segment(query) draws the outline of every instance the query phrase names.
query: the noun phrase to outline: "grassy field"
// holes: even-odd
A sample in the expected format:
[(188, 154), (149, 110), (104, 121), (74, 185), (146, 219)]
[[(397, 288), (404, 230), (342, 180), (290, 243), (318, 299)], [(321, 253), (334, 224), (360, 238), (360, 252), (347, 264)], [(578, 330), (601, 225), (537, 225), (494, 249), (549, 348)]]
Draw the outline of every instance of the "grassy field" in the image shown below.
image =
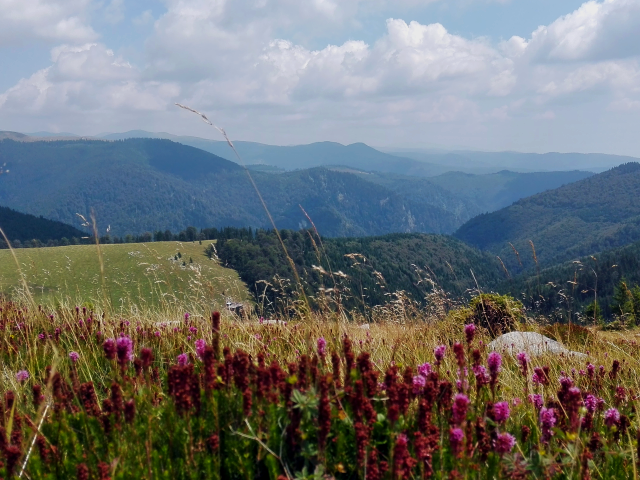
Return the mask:
[[(247, 300), (247, 290), (235, 271), (224, 268), (203, 253), (210, 240), (200, 244), (196, 242), (157, 242), (146, 244), (122, 244), (100, 245), (104, 275), (101, 274), (100, 258), (95, 245), (81, 245), (49, 248), (19, 249), (15, 251), (21, 271), (36, 302), (41, 303), (92, 304), (108, 302), (113, 309), (137, 307), (158, 307), (170, 305), (183, 305), (186, 309), (192, 302), (211, 307), (221, 307), (226, 296), (238, 301)], [(24, 289), (16, 264), (8, 250), (0, 250), (0, 292), (11, 294)]]

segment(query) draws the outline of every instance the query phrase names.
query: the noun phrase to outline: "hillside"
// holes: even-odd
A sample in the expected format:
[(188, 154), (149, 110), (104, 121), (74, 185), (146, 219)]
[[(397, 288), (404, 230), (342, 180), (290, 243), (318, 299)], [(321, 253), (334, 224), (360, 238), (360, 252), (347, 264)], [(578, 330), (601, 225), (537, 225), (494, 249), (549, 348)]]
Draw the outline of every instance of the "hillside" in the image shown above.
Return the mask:
[[(166, 140), (133, 139), (115, 142), (80, 140), (23, 143), (7, 140), (0, 142), (0, 162), (6, 162), (11, 173), (0, 177), (0, 203), (31, 213), (66, 222), (78, 222), (76, 212), (88, 216), (94, 208), (102, 234), (109, 224), (113, 235), (161, 230), (179, 231), (190, 225), (198, 227), (245, 226), (268, 227), (268, 219), (244, 171), (239, 165), (198, 149)], [(350, 236), (373, 235), (394, 232), (451, 232), (460, 224), (452, 214), (437, 206), (413, 202), (381, 186), (373, 185), (351, 174), (320, 168), (277, 174), (254, 171), (253, 175), (279, 227), (297, 229), (305, 225), (306, 219), (298, 205), (303, 205), (321, 231), (328, 236)]]
[[(70, 240), (74, 237), (78, 239), (85, 235), (83, 232), (69, 225), (59, 222), (46, 219), (32, 215), (21, 213), (6, 207), (0, 207), (0, 226), (11, 243), (17, 241), (22, 242), (35, 239), (45, 244), (50, 240), (60, 240), (64, 238)], [(6, 247), (4, 240), (0, 237), (0, 249), (3, 245)]]
[(525, 268), (533, 266), (532, 253), (529, 240), (533, 241), (539, 265), (548, 265), (620, 246), (640, 240), (640, 163), (629, 163), (565, 186), (520, 200), (508, 207), (495, 212), (481, 215), (470, 220), (455, 233), (456, 237), (470, 244), (501, 256), (505, 262), (515, 268), (518, 264), (509, 241), (518, 249)]
[[(172, 304), (187, 306), (192, 302), (198, 302), (202, 305), (223, 305), (227, 295), (237, 300), (247, 299), (248, 295), (246, 288), (234, 271), (222, 267), (203, 253), (209, 242), (198, 243), (186, 242), (157, 242), (146, 244), (101, 245), (104, 265), (106, 291), (103, 290), (99, 259), (95, 245), (79, 245), (60, 247), (29, 249), (19, 249), (15, 252), (28, 285), (37, 302), (48, 303), (54, 301), (72, 305), (87, 302), (102, 304), (105, 298), (115, 308), (135, 306), (153, 307)], [(22, 286), (15, 263), (6, 249), (0, 252), (0, 293), (10, 293)]]
[(393, 174), (361, 173), (360, 177), (368, 181), (382, 185), (413, 201), (427, 205), (438, 205), (454, 215), (461, 224), (482, 213), (492, 212), (510, 205), (519, 199), (562, 186), (592, 176), (592, 172), (574, 171), (524, 173), (502, 171), (497, 173), (477, 175), (459, 172), (451, 172), (427, 178), (418, 178)]
[[(316, 247), (320, 250), (318, 239), (312, 244), (310, 232), (281, 231), (283, 240), (309, 295), (318, 297), (320, 288), (334, 288), (334, 278), (342, 291), (344, 305), (351, 307), (373, 306), (386, 303), (393, 299), (389, 295), (400, 290), (407, 292), (414, 300), (423, 301), (427, 294), (433, 292), (435, 286), (443, 289), (453, 297), (465, 296), (467, 289), (477, 288), (471, 273), (472, 269), (481, 287), (488, 288), (496, 284), (504, 277), (500, 265), (494, 256), (480, 252), (451, 237), (436, 235), (414, 234), (396, 234), (377, 237), (355, 238), (325, 238), (322, 243), (323, 249), (319, 259)], [(263, 281), (272, 282), (275, 275), (292, 280), (293, 273), (273, 232), (260, 231), (252, 240), (220, 240), (217, 245), (218, 256), (223, 264), (235, 269), (255, 295), (260, 295), (266, 290)], [(346, 276), (337, 274), (332, 277), (328, 272), (343, 272)], [(316, 266), (323, 266), (324, 272)]]
[(539, 279), (535, 274), (517, 276), (509, 282), (504, 282), (497, 288), (501, 291), (509, 292), (526, 302), (538, 312), (548, 315), (563, 314), (566, 321), (568, 311), (573, 312), (573, 321), (579, 320), (574, 314), (583, 312), (586, 306), (593, 302), (597, 287), (598, 304), (605, 318), (610, 319), (614, 313), (611, 308), (616, 287), (622, 279), (630, 289), (640, 284), (640, 241), (626, 246), (604, 251), (596, 255), (583, 257), (575, 261), (564, 262), (541, 270)]

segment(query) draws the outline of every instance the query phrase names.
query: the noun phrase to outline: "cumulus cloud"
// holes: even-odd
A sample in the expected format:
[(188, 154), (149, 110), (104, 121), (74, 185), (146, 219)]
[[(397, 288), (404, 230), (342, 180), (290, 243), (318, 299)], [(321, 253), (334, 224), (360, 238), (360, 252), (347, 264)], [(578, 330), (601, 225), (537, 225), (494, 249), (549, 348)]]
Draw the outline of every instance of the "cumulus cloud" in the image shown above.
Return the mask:
[[(593, 0), (547, 25), (500, 42), (489, 38), (470, 38), (452, 33), (441, 23), (426, 24), (399, 18), (389, 18), (380, 37), (366, 41), (357, 37), (320, 46), (308, 39), (330, 38), (334, 29), (349, 29), (361, 11), (385, 8), (383, 0), (165, 0), (166, 12), (154, 18), (150, 10), (131, 21), (135, 24), (153, 23), (153, 32), (146, 42), (144, 56), (137, 67), (114, 53), (90, 35), (59, 39), (51, 55), (51, 65), (26, 78), (0, 96), (0, 111), (63, 112), (112, 112), (134, 120), (142, 112), (167, 112), (175, 99), (229, 120), (242, 132), (248, 132), (248, 124), (264, 130), (286, 125), (322, 135), (329, 124), (348, 132), (366, 128), (373, 132), (418, 129), (420, 125), (448, 125), (451, 129), (464, 128), (480, 136), (494, 121), (503, 126), (511, 119), (546, 120), (535, 125), (551, 124), (564, 116), (567, 105), (594, 103), (592, 116), (604, 111), (637, 112), (640, 99), (640, 0)], [(80, 19), (82, 0), (69, 0)], [(418, 0), (402, 0), (398, 3), (408, 8)], [(73, 11), (67, 10), (59, 18), (73, 18)], [(107, 6), (122, 7), (120, 0), (112, 0)], [(176, 118), (170, 112), (162, 119)]]
[(0, 0), (0, 47), (4, 47), (24, 43), (28, 41), (39, 40), (49, 42), (84, 42), (96, 39), (97, 35), (87, 21), (86, 12), (91, 0)]
[(31, 77), (23, 79), (0, 96), (0, 111), (18, 113), (32, 112), (43, 115), (52, 115), (73, 112), (88, 116), (98, 112), (111, 112), (152, 111), (163, 110), (179, 93), (179, 87), (175, 84), (150, 81), (143, 81), (139, 71), (101, 44), (94, 43), (81, 46), (60, 46), (52, 49), (52, 65), (35, 73)]

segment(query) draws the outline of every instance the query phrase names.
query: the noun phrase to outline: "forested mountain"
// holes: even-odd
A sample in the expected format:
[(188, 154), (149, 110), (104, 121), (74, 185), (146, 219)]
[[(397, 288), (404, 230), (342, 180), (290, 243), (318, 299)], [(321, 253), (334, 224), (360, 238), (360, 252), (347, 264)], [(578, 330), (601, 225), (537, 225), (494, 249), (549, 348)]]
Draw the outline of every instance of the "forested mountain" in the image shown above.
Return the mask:
[(599, 309), (604, 317), (609, 319), (614, 315), (620, 315), (620, 311), (616, 308), (615, 294), (623, 281), (628, 291), (627, 295), (632, 293), (636, 296), (638, 320), (640, 322), (640, 291), (637, 287), (640, 283), (640, 241), (635, 243), (550, 267), (541, 270), (539, 277), (533, 271), (526, 275), (518, 276), (509, 281), (504, 282), (498, 287), (500, 291), (509, 292), (523, 301), (530, 307), (541, 313), (550, 314), (556, 312), (566, 320), (570, 311), (574, 321), (579, 320), (575, 315), (583, 314), (587, 306), (597, 300)]
[[(74, 238), (79, 239), (85, 235), (83, 232), (69, 225), (35, 216), (21, 213), (6, 207), (0, 207), (0, 226), (11, 243), (19, 244), (26, 241), (37, 240), (44, 244), (51, 240), (60, 240), (64, 238), (70, 240)], [(0, 247), (5, 249), (6, 243), (0, 234)]]
[(477, 247), (498, 254), (511, 268), (519, 268), (519, 262), (510, 243), (518, 250), (525, 268), (533, 266), (533, 254), (529, 239), (533, 242), (538, 263), (543, 266), (591, 254), (640, 240), (640, 163), (628, 163), (577, 182), (520, 200), (508, 207), (495, 212), (477, 216), (465, 224), (455, 233), (456, 237)]
[(522, 198), (559, 187), (592, 176), (592, 172), (576, 171), (525, 173), (517, 173), (509, 171), (502, 171), (492, 174), (476, 175), (459, 172), (451, 172), (428, 178), (419, 178), (390, 174), (364, 173), (358, 174), (361, 178), (382, 185), (411, 200), (429, 205), (440, 205), (449, 212), (454, 214), (457, 220), (463, 223), (482, 213), (491, 212), (505, 207)]
[[(6, 161), (10, 174), (0, 176), (0, 204), (65, 222), (77, 222), (76, 212), (88, 216), (93, 207), (102, 233), (108, 224), (115, 235), (170, 229), (177, 232), (189, 224), (198, 227), (223, 226), (242, 226), (265, 227), (269, 225), (267, 217), (244, 171), (239, 165), (198, 149), (166, 140), (133, 139), (115, 142), (80, 140), (24, 143), (7, 140), (0, 142), (0, 164)], [(451, 232), (460, 223), (452, 214), (437, 206), (413, 202), (381, 186), (369, 183), (352, 174), (320, 168), (279, 174), (252, 172), (278, 227), (299, 229), (308, 222), (298, 205), (305, 208), (323, 234), (334, 236), (376, 235), (393, 232)]]
[[(427, 293), (433, 292), (434, 288), (442, 288), (454, 297), (465, 295), (466, 290), (477, 287), (470, 270), (484, 288), (497, 284), (504, 275), (498, 262), (494, 256), (480, 252), (449, 236), (417, 234), (395, 234), (378, 237), (354, 238), (324, 238), (322, 242), (310, 231), (285, 231), (281, 235), (308, 294), (314, 296), (319, 294), (319, 288), (333, 288), (335, 283), (340, 286), (348, 306), (377, 305), (386, 303), (393, 299), (388, 295), (399, 290), (407, 291), (416, 301), (422, 301)], [(294, 274), (273, 231), (260, 231), (252, 238), (218, 240), (217, 252), (222, 264), (235, 269), (253, 292), (258, 296), (266, 290), (263, 281), (272, 283), (275, 275), (293, 280)]]

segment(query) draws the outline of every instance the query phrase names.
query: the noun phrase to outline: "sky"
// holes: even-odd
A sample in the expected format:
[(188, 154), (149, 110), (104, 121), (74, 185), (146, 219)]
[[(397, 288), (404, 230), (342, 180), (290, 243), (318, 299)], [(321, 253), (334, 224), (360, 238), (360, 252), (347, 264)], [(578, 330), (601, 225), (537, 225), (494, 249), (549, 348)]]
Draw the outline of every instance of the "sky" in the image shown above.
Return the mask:
[(232, 139), (284, 145), (331, 141), (347, 144), (361, 142), (377, 147), (423, 149), (433, 148), (536, 152), (595, 152), (640, 156), (640, 0), (392, 0), (0, 0), (0, 130), (24, 132), (50, 131), (92, 135), (137, 129), (219, 139), (219, 133), (190, 113), (174, 106), (177, 101), (205, 113), (215, 124), (225, 129)]

